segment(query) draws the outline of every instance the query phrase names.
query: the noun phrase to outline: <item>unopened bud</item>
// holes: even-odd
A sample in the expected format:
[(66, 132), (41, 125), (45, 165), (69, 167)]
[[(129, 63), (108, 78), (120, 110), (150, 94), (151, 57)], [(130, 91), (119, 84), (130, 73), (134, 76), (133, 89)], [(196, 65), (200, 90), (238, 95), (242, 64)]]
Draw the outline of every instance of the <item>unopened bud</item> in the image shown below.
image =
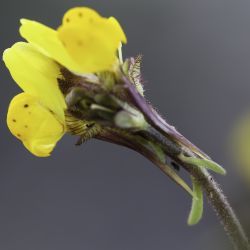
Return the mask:
[(124, 129), (142, 129), (146, 128), (147, 124), (145, 120), (143, 115), (139, 112), (132, 113), (127, 111), (124, 111), (124, 110), (117, 113), (114, 119), (116, 126), (117, 126)]

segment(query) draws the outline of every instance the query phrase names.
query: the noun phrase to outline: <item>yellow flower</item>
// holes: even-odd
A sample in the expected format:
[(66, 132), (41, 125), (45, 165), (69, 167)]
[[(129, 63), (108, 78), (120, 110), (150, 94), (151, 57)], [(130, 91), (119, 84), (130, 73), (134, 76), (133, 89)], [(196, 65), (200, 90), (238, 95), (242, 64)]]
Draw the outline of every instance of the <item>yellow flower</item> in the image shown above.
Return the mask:
[(98, 72), (106, 70), (111, 70), (117, 59), (117, 51), (121, 44), (121, 42), (126, 43), (126, 37), (118, 21), (113, 17), (107, 18), (101, 17), (98, 13), (91, 9), (84, 7), (77, 7), (69, 10), (63, 17), (62, 25), (56, 30), (54, 30), (40, 23), (25, 19), (21, 20), (20, 34), (29, 42), (33, 44), (44, 53), (71, 71), (79, 73), (89, 73)]
[(25, 147), (36, 156), (43, 157), (49, 156), (58, 141), (63, 135), (65, 131), (65, 120), (64, 111), (66, 108), (64, 98), (58, 87), (57, 79), (60, 73), (60, 68), (54, 61), (41, 53), (31, 44), (19, 42), (4, 52), (3, 59), (13, 78), (22, 89), (24, 92), (14, 97), (10, 104), (7, 116), (7, 124), (12, 134), (22, 141)]
[(59, 88), (57, 80), (60, 76), (60, 69), (62, 66), (75, 73), (94, 73), (107, 70), (112, 70), (118, 60), (117, 57), (117, 52), (121, 45), (121, 42), (126, 43), (126, 37), (120, 25), (116, 19), (112, 17), (108, 18), (101, 17), (98, 13), (91, 9), (84, 7), (79, 7), (69, 10), (63, 17), (62, 25), (56, 30), (50, 28), (37, 22), (23, 19), (21, 21), (20, 33), (29, 43), (19, 42), (4, 52), (3, 59), (13, 78), (24, 92), (14, 97), (10, 104), (7, 116), (7, 124), (12, 134), (22, 141), (25, 147), (36, 156), (43, 157), (49, 156), (56, 144), (66, 132), (65, 112), (66, 108), (64, 97)]

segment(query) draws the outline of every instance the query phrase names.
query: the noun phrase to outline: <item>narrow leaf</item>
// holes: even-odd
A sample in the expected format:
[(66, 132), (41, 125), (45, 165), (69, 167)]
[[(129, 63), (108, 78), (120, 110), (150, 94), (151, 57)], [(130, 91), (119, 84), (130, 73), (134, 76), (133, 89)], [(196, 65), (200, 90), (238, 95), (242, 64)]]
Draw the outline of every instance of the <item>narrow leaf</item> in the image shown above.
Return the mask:
[(207, 159), (202, 159), (194, 157), (187, 157), (182, 154), (179, 157), (180, 159), (186, 163), (194, 165), (198, 167), (204, 167), (213, 171), (219, 174), (224, 175), (226, 174), (226, 170), (218, 164), (215, 162), (211, 160)]
[(185, 181), (174, 171), (171, 167), (166, 164), (161, 163), (159, 162), (158, 164), (164, 173), (166, 174), (175, 182), (191, 195), (193, 198), (194, 196), (193, 191), (191, 189)]
[(165, 164), (166, 160), (166, 156), (164, 152), (160, 146), (158, 144), (148, 141), (148, 145), (152, 148), (155, 154), (162, 163)]
[(203, 212), (203, 192), (201, 187), (199, 183), (192, 177), (193, 189), (193, 193), (194, 195), (192, 201), (192, 205), (190, 213), (188, 219), (188, 225), (190, 225), (191, 226), (196, 224), (201, 220)]

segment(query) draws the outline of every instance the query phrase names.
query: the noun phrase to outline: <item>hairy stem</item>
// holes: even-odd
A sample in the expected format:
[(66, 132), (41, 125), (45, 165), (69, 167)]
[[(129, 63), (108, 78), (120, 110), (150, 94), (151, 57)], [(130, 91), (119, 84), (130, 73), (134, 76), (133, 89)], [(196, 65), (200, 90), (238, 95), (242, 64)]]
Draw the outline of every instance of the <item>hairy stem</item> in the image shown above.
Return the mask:
[[(167, 137), (164, 142), (163, 136), (159, 136), (159, 143), (168, 148), (166, 155), (174, 161), (181, 166), (199, 182), (206, 194), (209, 201), (216, 213), (219, 218), (222, 225), (223, 225), (224, 229), (230, 238), (234, 246), (235, 250), (250, 250), (250, 247), (248, 239), (241, 225), (234, 212), (223, 193), (221, 189), (212, 176), (204, 169), (199, 168), (190, 164), (187, 164), (181, 161), (176, 154), (176, 147), (175, 145), (171, 151), (171, 144)], [(161, 162), (153, 152), (147, 149), (137, 138), (138, 135), (132, 136), (129, 134), (123, 134), (116, 131), (110, 130), (106, 130), (97, 136), (96, 138), (102, 140), (128, 147), (138, 152), (144, 156), (157, 166), (159, 169), (169, 176), (169, 168)], [(157, 137), (154, 132), (151, 139), (155, 142)], [(149, 136), (145, 139), (149, 140)]]
[[(198, 167), (184, 162), (175, 154), (170, 154), (167, 152), (171, 152), (170, 148), (172, 144), (170, 143), (168, 138), (165, 137), (160, 133), (151, 132), (153, 138), (158, 138), (158, 140), (165, 149), (166, 154), (174, 161), (181, 166), (199, 182), (205, 192), (209, 202), (212, 206), (214, 210), (219, 218), (222, 225), (225, 231), (231, 240), (234, 246), (235, 250), (250, 250), (250, 246), (249, 241), (235, 213), (229, 203), (218, 183), (215, 180), (208, 172), (207, 170)], [(187, 155), (191, 153), (186, 152)], [(172, 148), (175, 149), (176, 145)], [(149, 135), (148, 139), (151, 137)], [(166, 146), (169, 148), (167, 150)]]
[(223, 225), (224, 229), (230, 238), (233, 244), (235, 249), (240, 250), (249, 250), (250, 248), (249, 242), (247, 237), (237, 217), (224, 194), (222, 190), (212, 176), (205, 170), (195, 167), (188, 165), (183, 165), (184, 168), (199, 182), (206, 194), (209, 201), (220, 220), (222, 225)]
[(184, 154), (192, 157), (203, 158), (209, 160), (210, 158), (182, 135), (172, 126), (168, 124), (136, 90), (126, 77), (124, 77), (123, 82), (133, 103), (142, 113), (147, 121), (151, 126), (151, 128), (146, 136), (148, 140), (157, 140), (159, 144), (161, 144), (167, 156), (171, 158), (176, 163), (181, 166), (199, 182), (206, 194), (208, 199), (220, 220), (226, 232), (230, 238), (234, 246), (235, 250), (250, 250), (250, 247), (248, 239), (238, 219), (225, 196), (219, 186), (209, 173), (205, 170), (196, 166), (187, 163), (180, 159), (181, 158), (177, 154), (180, 148)]

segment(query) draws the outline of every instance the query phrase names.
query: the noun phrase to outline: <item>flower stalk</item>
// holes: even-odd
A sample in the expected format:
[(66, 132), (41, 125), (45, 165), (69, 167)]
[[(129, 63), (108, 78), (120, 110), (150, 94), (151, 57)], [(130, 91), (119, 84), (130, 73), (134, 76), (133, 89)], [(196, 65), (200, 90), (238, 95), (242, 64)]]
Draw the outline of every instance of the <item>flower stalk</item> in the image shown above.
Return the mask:
[[(224, 229), (230, 238), (236, 250), (249, 250), (250, 246), (249, 241), (237, 217), (220, 187), (213, 177), (208, 172), (205, 168), (198, 167), (201, 161), (208, 161), (208, 167), (218, 173), (225, 174), (225, 170), (217, 164), (210, 160), (210, 158), (180, 134), (171, 126), (166, 123), (155, 110), (132, 89), (132, 84), (128, 85), (128, 81), (124, 78), (125, 82), (134, 98), (136, 105), (144, 114), (147, 118), (147, 120), (161, 135), (158, 142), (165, 148), (165, 153), (175, 162), (180, 166), (183, 167), (202, 188), (206, 194), (208, 200), (219, 218)], [(179, 145), (184, 145), (184, 148), (182, 147), (183, 154), (178, 155), (172, 151), (173, 147), (169, 151), (169, 146), (174, 144)], [(187, 158), (198, 159), (195, 161), (188, 161)], [(168, 143), (170, 138), (173, 144)]]
[[(225, 170), (220, 166), (214, 162), (204, 153), (190, 142), (165, 121), (160, 116), (137, 90), (135, 85), (122, 73), (121, 77), (115, 80), (116, 83), (110, 91), (99, 85), (88, 84), (84, 78), (75, 80), (71, 77), (71, 83), (78, 82), (77, 88), (71, 87), (69, 92), (65, 91), (68, 110), (72, 116), (79, 120), (92, 122), (99, 125), (100, 129), (92, 137), (127, 147), (136, 151), (144, 156), (186, 191), (193, 196), (193, 201), (192, 210), (189, 217), (188, 223), (192, 225), (198, 222), (202, 215), (202, 189), (206, 194), (208, 199), (219, 218), (225, 230), (232, 241), (236, 250), (250, 250), (248, 239), (240, 223), (219, 186), (214, 179), (208, 172), (206, 168), (211, 170), (220, 174), (225, 174)], [(193, 181), (194, 191), (182, 180), (176, 172), (173, 167), (181, 167), (189, 173)], [(64, 73), (67, 82), (69, 72)]]
[[(247, 237), (236, 215), (233, 210), (219, 185), (206, 169), (203, 169), (189, 163), (183, 162), (176, 154), (175, 147), (169, 143), (168, 138), (163, 139), (163, 136), (158, 138), (158, 143), (162, 145), (167, 153), (166, 156), (170, 157), (170, 159), (176, 162), (179, 166), (183, 167), (202, 188), (206, 195), (209, 202), (212, 206), (220, 221), (225, 231), (229, 237), (233, 245), (235, 250), (249, 250), (250, 248), (249, 242)], [(163, 172), (168, 176), (172, 173), (171, 169), (166, 164), (162, 163), (154, 153), (146, 148), (143, 144), (140, 143), (140, 139), (137, 140), (135, 137), (131, 138), (130, 136), (112, 131), (104, 131), (95, 137), (98, 139), (103, 140), (130, 148), (138, 152), (147, 158)], [(185, 190), (191, 193), (189, 187), (183, 184)], [(156, 139), (155, 134), (152, 134), (151, 140), (155, 142)], [(199, 221), (201, 215), (199, 215), (197, 222)], [(146, 139), (149, 140), (149, 135)], [(180, 185), (179, 181), (176, 182)]]
[[(109, 80), (101, 79), (104, 81), (102, 85), (89, 84), (87, 79), (74, 76), (69, 72), (62, 70), (65, 80), (60, 82), (61, 88), (64, 92), (69, 113), (79, 121), (93, 123), (93, 127), (98, 125), (100, 129), (95, 131), (91, 136), (99, 139), (127, 147), (136, 151), (144, 156), (193, 197), (192, 209), (189, 216), (188, 224), (192, 225), (198, 223), (201, 218), (203, 209), (202, 191), (204, 191), (208, 199), (219, 218), (225, 230), (232, 241), (236, 250), (249, 250), (250, 247), (248, 239), (240, 223), (219, 186), (207, 170), (208, 169), (220, 174), (226, 174), (225, 170), (189, 141), (165, 121), (152, 107), (138, 90), (135, 84), (129, 80), (125, 73), (121, 71), (118, 75), (113, 76), (112, 85)], [(194, 191), (182, 180), (174, 168), (184, 168), (189, 174), (193, 182)], [(86, 136), (82, 132), (81, 137), (84, 142)], [(110, 74), (107, 79), (112, 79)], [(73, 87), (76, 82), (78, 87)]]

